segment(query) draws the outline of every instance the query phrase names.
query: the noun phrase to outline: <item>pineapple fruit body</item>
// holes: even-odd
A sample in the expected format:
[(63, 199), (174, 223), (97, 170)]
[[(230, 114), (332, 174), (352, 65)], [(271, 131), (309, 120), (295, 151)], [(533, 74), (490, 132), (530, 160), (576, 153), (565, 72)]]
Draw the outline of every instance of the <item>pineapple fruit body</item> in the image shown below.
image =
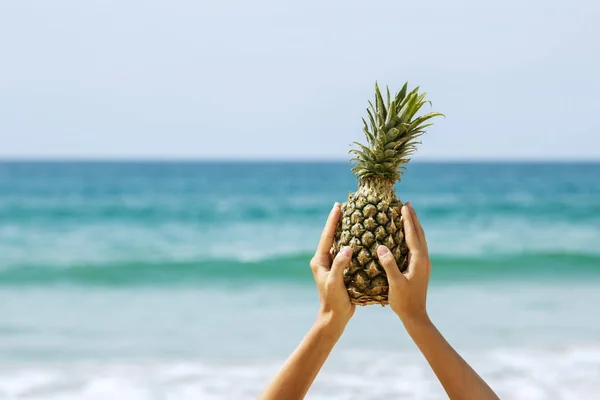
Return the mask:
[(380, 304), (384, 305), (388, 303), (388, 284), (385, 272), (377, 257), (377, 249), (379, 245), (388, 246), (402, 272), (407, 268), (408, 251), (404, 238), (402, 218), (400, 212), (402, 203), (397, 199), (391, 184), (374, 180), (367, 180), (359, 187), (358, 191), (349, 195), (348, 200), (342, 204), (342, 216), (337, 228), (334, 246), (334, 254), (338, 252), (345, 246), (350, 246), (353, 252), (353, 257), (344, 272), (344, 280), (352, 302), (359, 305)]
[(388, 304), (388, 281), (384, 270), (377, 257), (377, 248), (381, 245), (388, 247), (395, 259), (399, 269), (404, 272), (408, 265), (408, 249), (405, 242), (401, 212), (402, 203), (396, 196), (394, 189), (395, 182), (399, 182), (412, 153), (416, 150), (417, 140), (431, 124), (429, 120), (443, 114), (432, 112), (418, 116), (416, 115), (426, 102), (426, 93), (419, 93), (418, 87), (408, 92), (406, 83), (393, 98), (387, 89), (385, 100), (376, 83), (374, 104), (370, 102), (367, 110), (369, 122), (363, 119), (366, 144), (355, 143), (356, 147), (349, 152), (355, 154), (353, 170), (358, 179), (358, 191), (350, 194), (347, 201), (342, 204), (342, 217), (337, 227), (332, 252), (334, 256), (345, 246), (349, 246), (353, 252), (353, 257), (344, 272), (344, 279), (351, 302), (358, 305), (380, 304), (384, 305)]

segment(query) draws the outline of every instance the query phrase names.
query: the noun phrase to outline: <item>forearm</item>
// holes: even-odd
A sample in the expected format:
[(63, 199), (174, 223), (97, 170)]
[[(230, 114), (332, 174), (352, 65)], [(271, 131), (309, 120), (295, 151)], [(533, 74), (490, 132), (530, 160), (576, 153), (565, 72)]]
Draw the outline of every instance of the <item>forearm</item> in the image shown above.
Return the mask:
[(275, 400), (284, 399), (288, 400), (303, 399), (334, 346), (344, 330), (345, 325), (334, 321), (326, 317), (319, 318), (300, 344), (292, 354), (261, 396), (259, 400)]
[(450, 345), (445, 339), (426, 315), (422, 317), (403, 321), (409, 334), (428, 362), (451, 400), (472, 399), (483, 400), (500, 399), (486, 383)]

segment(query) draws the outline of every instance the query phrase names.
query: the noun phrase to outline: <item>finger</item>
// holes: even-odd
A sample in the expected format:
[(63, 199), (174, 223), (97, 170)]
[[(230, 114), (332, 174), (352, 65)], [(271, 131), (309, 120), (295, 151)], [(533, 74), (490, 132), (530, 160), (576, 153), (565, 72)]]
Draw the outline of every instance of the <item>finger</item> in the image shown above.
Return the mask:
[(336, 202), (333, 207), (329, 215), (318, 245), (316, 255), (323, 256), (328, 256), (330, 251), (333, 244), (336, 229), (341, 213), (340, 204)]
[(408, 202), (407, 204), (411, 212), (412, 221), (416, 232), (419, 238), (419, 241), (423, 250), (426, 252), (427, 250), (427, 245), (424, 231), (421, 225), (418, 217), (412, 205), (412, 203)]
[(323, 269), (326, 273), (328, 270), (329, 264), (320, 257), (319, 257), (315, 255), (311, 260), (309, 264), (315, 278), (316, 279), (318, 275)]
[(414, 225), (411, 212), (407, 205), (404, 205), (401, 210), (404, 227), (405, 238), (410, 252), (414, 252), (418, 251), (420, 247), (420, 243), (419, 238)]
[(380, 264), (382, 265), (386, 273), (390, 286), (395, 285), (401, 284), (406, 281), (406, 277), (401, 273), (393, 256), (389, 249), (385, 246), (381, 245), (377, 248), (377, 252)]
[(348, 265), (351, 259), (353, 253), (351, 247), (345, 246), (347, 247), (342, 248), (338, 255), (334, 258), (330, 273), (330, 278), (334, 281), (343, 281), (343, 271)]

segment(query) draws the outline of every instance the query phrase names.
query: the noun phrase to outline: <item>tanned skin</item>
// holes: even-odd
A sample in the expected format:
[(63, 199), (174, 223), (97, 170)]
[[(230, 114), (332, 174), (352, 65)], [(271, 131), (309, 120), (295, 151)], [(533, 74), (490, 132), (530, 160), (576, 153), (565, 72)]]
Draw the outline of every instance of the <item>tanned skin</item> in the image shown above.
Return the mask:
[[(378, 257), (386, 272), (389, 284), (389, 303), (393, 312), (399, 317), (408, 333), (428, 362), (450, 399), (455, 400), (500, 400), (487, 384), (451, 346), (434, 325), (427, 313), (426, 302), (431, 266), (425, 235), (418, 218), (411, 204), (407, 203), (402, 209), (405, 236), (409, 250), (409, 265), (405, 273), (401, 273), (390, 251), (384, 246), (378, 247)], [(330, 213), (315, 254), (310, 263), (320, 299), (320, 306), (315, 322), (302, 341), (258, 399), (263, 400), (298, 400), (303, 399), (354, 313), (355, 307), (350, 301), (343, 279), (343, 271), (350, 261), (352, 253), (349, 248), (342, 249), (334, 259), (330, 252), (334, 238), (335, 230), (341, 214), (340, 204), (336, 203)]]

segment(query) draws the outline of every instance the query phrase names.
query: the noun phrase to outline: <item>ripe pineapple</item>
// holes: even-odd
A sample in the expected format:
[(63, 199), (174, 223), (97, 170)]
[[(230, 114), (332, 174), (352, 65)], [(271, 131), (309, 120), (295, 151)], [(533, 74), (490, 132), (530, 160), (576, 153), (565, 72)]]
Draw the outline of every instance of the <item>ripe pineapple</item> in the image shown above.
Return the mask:
[(400, 213), (402, 202), (396, 196), (393, 185), (399, 181), (407, 163), (419, 143), (416, 139), (424, 133), (426, 128), (433, 124), (425, 122), (443, 114), (433, 113), (415, 116), (426, 102), (426, 93), (418, 94), (418, 87), (407, 93), (407, 83), (392, 99), (388, 88), (385, 103), (377, 83), (375, 89), (375, 106), (370, 101), (367, 109), (370, 125), (363, 119), (367, 145), (353, 143), (358, 147), (349, 151), (356, 155), (352, 160), (355, 164), (352, 170), (359, 180), (358, 191), (350, 194), (347, 202), (342, 204), (342, 216), (338, 225), (332, 252), (335, 256), (343, 246), (350, 246), (353, 251), (353, 258), (344, 272), (344, 280), (352, 302), (359, 305), (379, 304), (386, 305), (388, 301), (388, 282), (383, 268), (377, 258), (377, 247), (382, 244), (390, 249), (401, 271), (405, 271), (408, 265), (408, 250), (404, 238), (403, 225)]

